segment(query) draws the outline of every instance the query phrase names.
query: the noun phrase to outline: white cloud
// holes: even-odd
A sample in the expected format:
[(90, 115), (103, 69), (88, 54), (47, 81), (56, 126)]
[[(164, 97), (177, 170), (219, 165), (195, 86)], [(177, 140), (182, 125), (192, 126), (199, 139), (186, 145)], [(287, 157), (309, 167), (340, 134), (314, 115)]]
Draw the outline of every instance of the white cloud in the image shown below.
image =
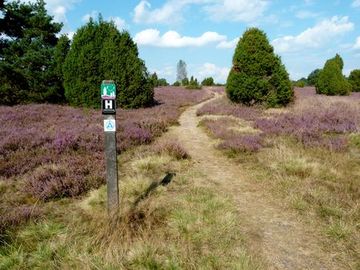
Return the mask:
[[(54, 16), (54, 20), (57, 22), (61, 22), (65, 23), (67, 22), (66, 13), (77, 3), (81, 1), (82, 0), (45, 0), (46, 6), (46, 8), (51, 15)], [(21, 0), (21, 2), (26, 2), (24, 3), (30, 2), (34, 3), (37, 0)]]
[(353, 47), (355, 49), (360, 49), (360, 36), (358, 37), (357, 37), (356, 41)]
[(354, 28), (354, 24), (350, 22), (348, 17), (339, 17), (335, 16), (330, 19), (326, 19), (322, 21), (313, 27), (308, 29), (296, 36), (286, 36), (273, 40), (272, 43), (275, 48), (277, 52), (284, 52), (297, 51), (301, 50), (305, 48), (317, 48), (329, 42), (334, 38), (339, 36), (346, 32), (352, 31)]
[[(116, 27), (119, 31), (123, 30), (128, 27), (126, 23), (126, 21), (119, 17), (108, 17), (107, 20), (109, 21), (113, 21)], [(96, 20), (100, 13), (98, 11), (94, 10), (93, 11), (87, 14), (86, 14), (82, 17), (82, 21), (86, 23), (92, 18)]]
[(352, 4), (352, 7), (356, 7), (354, 8), (359, 7), (360, 7), (360, 0), (354, 0)]
[(85, 23), (86, 23), (91, 19), (89, 18), (96, 19), (97, 19), (98, 15), (99, 17), (99, 12), (95, 10), (91, 11), (90, 13), (86, 14), (82, 17), (82, 21)]
[(200, 81), (207, 77), (213, 77), (215, 81), (215, 82), (219, 82), (222, 83), (226, 81), (229, 73), (230, 72), (230, 68), (226, 67), (219, 67), (214, 64), (210, 63), (205, 63), (198, 69), (197, 76)]
[(220, 42), (217, 46), (217, 48), (226, 49), (231, 49), (235, 48), (238, 43), (239, 39), (240, 38), (236, 38), (230, 41), (225, 40)]
[(171, 23), (180, 20), (181, 16), (180, 12), (186, 3), (183, 1), (169, 1), (165, 3), (162, 7), (157, 9), (151, 10), (151, 5), (147, 0), (143, 0), (134, 8), (134, 17), (133, 19), (135, 23)]
[(215, 32), (206, 32), (201, 35), (202, 36), (196, 37), (182, 36), (175, 31), (169, 31), (165, 33), (161, 36), (159, 30), (155, 29), (146, 29), (136, 34), (134, 38), (135, 42), (139, 45), (144, 45), (160, 47), (176, 48), (187, 47), (199, 47), (204, 46), (211, 43), (216, 43), (227, 40), (226, 36), (221, 35)]
[(319, 16), (319, 15), (320, 14), (309, 11), (305, 10), (302, 10), (298, 11), (295, 15), (296, 17), (300, 19), (304, 19), (315, 18)]
[(252, 22), (261, 17), (262, 17), (270, 2), (266, 0), (255, 0), (251, 1), (245, 0), (239, 0), (235, 1), (231, 0), (222, 0), (220, 1), (213, 1), (217, 3), (206, 6), (205, 9), (213, 20), (219, 21), (228, 20), (233, 21)]
[(56, 6), (53, 10), (54, 20), (59, 22), (63, 22), (67, 21), (66, 16), (66, 14), (67, 10), (65, 6)]
[(155, 71), (160, 79), (161, 78), (166, 77), (164, 78), (174, 77), (175, 75), (175, 67), (171, 66), (165, 66), (164, 68), (160, 69), (152, 69), (154, 73)]
[(119, 31), (123, 30), (128, 27), (125, 21), (126, 20), (121, 19), (123, 18), (117, 17), (110, 17), (109, 20), (113, 21), (115, 25)]
[(182, 15), (183, 10), (188, 6), (197, 4), (198, 5), (203, 5), (202, 10), (206, 12), (211, 19), (218, 21), (226, 20), (248, 22), (252, 22), (261, 17), (268, 6), (270, 1), (268, 0), (252, 0), (254, 1), (240, 0), (235, 1), (233, 0), (169, 0), (165, 2), (165, 4), (158, 8), (153, 8), (149, 1), (145, 0), (141, 0), (134, 10), (133, 19), (135, 23), (146, 23), (150, 24), (155, 23), (162, 23), (169, 24), (178, 22), (183, 20)]
[(68, 31), (70, 32), (66, 33), (67, 37), (71, 40), (72, 40), (75, 34), (75, 32), (73, 31)]

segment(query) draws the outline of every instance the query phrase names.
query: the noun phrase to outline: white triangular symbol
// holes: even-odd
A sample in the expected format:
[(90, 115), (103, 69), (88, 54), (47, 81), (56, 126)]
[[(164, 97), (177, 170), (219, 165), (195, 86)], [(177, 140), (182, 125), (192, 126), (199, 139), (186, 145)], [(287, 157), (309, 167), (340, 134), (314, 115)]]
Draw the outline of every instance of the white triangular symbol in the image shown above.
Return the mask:
[(107, 129), (113, 129), (113, 126), (111, 122), (108, 122), (107, 127)]

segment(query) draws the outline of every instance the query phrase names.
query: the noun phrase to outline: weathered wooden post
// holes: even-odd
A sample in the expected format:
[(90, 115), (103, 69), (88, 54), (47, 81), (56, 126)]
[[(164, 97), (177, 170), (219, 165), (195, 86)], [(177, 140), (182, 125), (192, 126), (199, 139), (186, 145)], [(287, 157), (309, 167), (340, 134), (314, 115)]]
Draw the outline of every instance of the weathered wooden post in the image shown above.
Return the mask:
[(114, 214), (119, 208), (119, 202), (118, 179), (117, 163), (116, 142), (116, 122), (115, 118), (116, 112), (116, 87), (114, 82), (110, 80), (104, 80), (101, 85), (102, 114), (104, 115), (105, 148), (106, 170), (107, 192), (107, 206), (109, 214)]

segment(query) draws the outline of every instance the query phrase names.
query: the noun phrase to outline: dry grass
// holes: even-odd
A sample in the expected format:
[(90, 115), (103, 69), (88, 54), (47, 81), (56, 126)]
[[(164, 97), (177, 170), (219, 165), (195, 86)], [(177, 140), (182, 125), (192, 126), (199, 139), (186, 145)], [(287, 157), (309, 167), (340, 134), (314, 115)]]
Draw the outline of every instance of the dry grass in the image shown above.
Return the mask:
[[(11, 234), (12, 240), (8, 245), (0, 248), (0, 269), (27, 269), (31, 268), (46, 269), (260, 269), (261, 264), (249, 256), (245, 248), (239, 224), (240, 219), (230, 199), (216, 192), (216, 187), (208, 184), (203, 175), (192, 167), (191, 159), (179, 159), (176, 154), (155, 151), (158, 146), (142, 146), (119, 157), (120, 173), (121, 206), (118, 215), (110, 221), (106, 212), (106, 187), (91, 191), (88, 196), (81, 200), (67, 199), (47, 204), (50, 215), (38, 222), (32, 222)], [(157, 185), (169, 171), (177, 174), (168, 185)]]
[[(334, 258), (347, 263), (349, 269), (359, 269), (360, 264), (360, 156), (360, 133), (343, 134), (349, 142), (347, 148), (337, 152), (324, 147), (307, 147), (293, 138), (285, 135), (275, 136), (267, 136), (265, 146), (260, 151), (246, 154), (240, 152), (231, 154), (246, 169), (246, 173), (253, 182), (257, 189), (263, 190), (264, 194), (271, 190), (272, 197), (283, 202), (282, 204), (298, 213), (300, 219), (310, 224), (322, 234), (323, 238), (324, 248), (333, 254)], [(336, 104), (344, 104), (349, 110), (358, 111), (360, 106), (359, 98), (343, 97), (331, 97), (308, 95), (301, 92), (295, 104), (286, 109), (265, 110), (263, 114), (275, 118), (282, 114), (290, 112), (297, 114), (305, 114), (315, 108), (319, 110), (328, 108)], [(238, 123), (238, 128), (231, 127), (243, 135), (247, 132), (241, 132), (243, 125)], [(358, 119), (359, 115), (354, 115), (353, 119)], [(222, 125), (218, 122), (217, 127)]]
[(306, 149), (301, 145), (285, 138), (281, 139), (277, 138), (274, 147), (265, 149), (256, 155), (256, 157), (247, 163), (249, 174), (260, 181), (264, 189), (271, 190), (273, 194), (299, 213), (302, 219), (319, 227), (325, 237), (324, 240), (337, 258), (350, 258), (348, 263), (354, 267), (359, 267), (360, 235), (359, 227), (360, 221), (360, 177), (359, 173), (360, 169), (359, 157), (354, 153), (359, 153), (360, 149), (349, 152), (334, 152), (324, 149)]

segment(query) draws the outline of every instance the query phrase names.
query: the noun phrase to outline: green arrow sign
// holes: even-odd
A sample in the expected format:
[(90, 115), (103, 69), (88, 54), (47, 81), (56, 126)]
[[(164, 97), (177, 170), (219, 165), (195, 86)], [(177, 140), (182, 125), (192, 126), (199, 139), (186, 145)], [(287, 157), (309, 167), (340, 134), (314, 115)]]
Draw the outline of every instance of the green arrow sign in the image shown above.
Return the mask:
[(116, 97), (116, 87), (114, 82), (110, 80), (106, 80), (108, 81), (103, 81), (101, 85), (101, 98), (106, 99), (115, 99)]

